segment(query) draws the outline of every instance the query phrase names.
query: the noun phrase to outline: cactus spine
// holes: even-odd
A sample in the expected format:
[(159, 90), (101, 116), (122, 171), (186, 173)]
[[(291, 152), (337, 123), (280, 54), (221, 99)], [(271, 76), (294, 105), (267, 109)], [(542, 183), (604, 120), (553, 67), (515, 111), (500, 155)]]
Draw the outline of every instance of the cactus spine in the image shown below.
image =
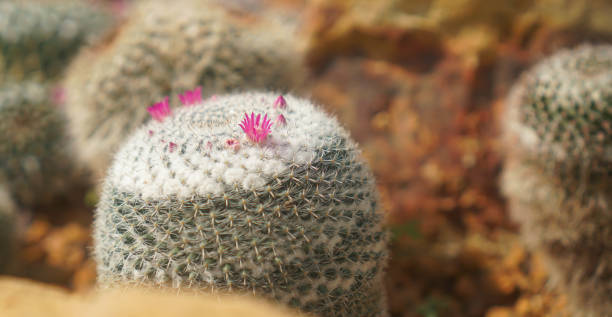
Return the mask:
[[(271, 297), (283, 303), (325, 316), (387, 316), (382, 279), (386, 256), (386, 238), (371, 172), (362, 160), (355, 144), (337, 122), (306, 100), (291, 97), (281, 98), (265, 93), (246, 93), (225, 96), (182, 108), (165, 118), (159, 117), (134, 133), (118, 152), (105, 180), (102, 195), (96, 213), (94, 229), (94, 246), (100, 285), (127, 284), (166, 286), (219, 292), (243, 291)], [(273, 120), (271, 133), (261, 119), (266, 113)], [(168, 105), (156, 104), (161, 110)]]
[(549, 258), (554, 280), (567, 291), (576, 316), (602, 316), (612, 311), (612, 195), (610, 179), (612, 158), (612, 45), (584, 45), (572, 50), (564, 50), (545, 60), (529, 71), (513, 89), (508, 100), (505, 131), (508, 156), (502, 179), (502, 188), (509, 199), (511, 214), (522, 226), (522, 234), (528, 245), (541, 251)]
[(167, 95), (175, 95), (198, 85), (202, 86), (204, 94), (209, 95), (238, 90), (260, 89), (285, 90), (296, 87), (298, 80), (304, 73), (299, 66), (300, 58), (296, 51), (289, 28), (279, 24), (243, 21), (214, 6), (211, 1), (191, 0), (172, 1), (145, 1), (135, 5), (127, 21), (110, 42), (84, 53), (72, 66), (67, 77), (67, 115), (70, 120), (70, 131), (75, 140), (80, 159), (100, 177), (107, 168), (114, 152), (122, 141), (148, 118), (145, 107)]

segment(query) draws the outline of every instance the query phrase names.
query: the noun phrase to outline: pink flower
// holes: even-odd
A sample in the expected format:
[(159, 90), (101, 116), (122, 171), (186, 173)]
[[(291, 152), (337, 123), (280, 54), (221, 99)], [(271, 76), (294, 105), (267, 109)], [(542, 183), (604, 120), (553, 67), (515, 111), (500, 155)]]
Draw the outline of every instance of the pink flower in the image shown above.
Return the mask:
[(280, 114), (275, 121), (275, 123), (276, 123), (283, 126), (287, 124), (287, 122), (285, 118), (282, 114)]
[(202, 87), (198, 87), (191, 91), (187, 91), (186, 90), (184, 94), (179, 94), (178, 96), (181, 102), (184, 106), (191, 106), (197, 103), (203, 102), (202, 101), (201, 91)]
[(54, 87), (51, 93), (51, 97), (53, 101), (56, 105), (62, 105), (65, 103), (66, 99), (66, 91), (64, 87), (60, 86), (55, 86), (57, 87)]
[(250, 117), (245, 113), (245, 117), (239, 125), (246, 134), (249, 139), (255, 143), (259, 143), (265, 140), (270, 132), (270, 128), (272, 124), (270, 118), (269, 120), (266, 113), (262, 121), (261, 120), (261, 114), (257, 114), (256, 118), (253, 112)]
[(176, 143), (170, 142), (169, 143), (169, 152), (171, 153), (176, 149), (177, 145)]
[(287, 103), (283, 96), (281, 94), (275, 101), (273, 105), (274, 108), (279, 108), (284, 109), (287, 107)]
[(238, 140), (234, 139), (227, 139), (226, 141), (226, 145), (227, 147), (232, 149), (236, 151), (240, 148), (240, 144)]
[(171, 110), (170, 110), (168, 102), (169, 102), (169, 97), (165, 97), (163, 101), (157, 103), (152, 106), (147, 108), (147, 110), (154, 119), (160, 122), (164, 120), (163, 119), (171, 114)]

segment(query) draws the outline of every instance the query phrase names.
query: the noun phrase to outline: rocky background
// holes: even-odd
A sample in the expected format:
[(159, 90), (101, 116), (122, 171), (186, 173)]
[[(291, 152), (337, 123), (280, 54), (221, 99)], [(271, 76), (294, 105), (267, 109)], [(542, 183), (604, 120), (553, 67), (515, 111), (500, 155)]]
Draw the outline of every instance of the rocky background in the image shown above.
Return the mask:
[[(506, 93), (523, 70), (555, 50), (585, 42), (612, 42), (612, 2), (605, 0), (303, 0), (232, 0), (225, 3), (231, 10), (275, 13), (290, 21), (298, 21), (311, 76), (306, 86), (314, 99), (338, 117), (361, 145), (376, 175), (392, 236), (392, 258), (388, 268), (387, 287), (392, 316), (483, 316), (494, 317), (517, 316), (564, 316), (564, 294), (547, 286), (547, 271), (540, 257), (525, 250), (518, 238), (517, 227), (509, 218), (498, 187), (501, 160), (498, 127)], [(30, 219), (24, 219), (24, 238), (12, 274), (61, 286), (75, 292), (84, 292), (95, 284), (95, 266), (90, 257), (90, 226), (96, 197), (92, 189), (77, 206), (60, 205), (33, 212)], [(124, 14), (125, 1), (110, 1), (117, 14)]]

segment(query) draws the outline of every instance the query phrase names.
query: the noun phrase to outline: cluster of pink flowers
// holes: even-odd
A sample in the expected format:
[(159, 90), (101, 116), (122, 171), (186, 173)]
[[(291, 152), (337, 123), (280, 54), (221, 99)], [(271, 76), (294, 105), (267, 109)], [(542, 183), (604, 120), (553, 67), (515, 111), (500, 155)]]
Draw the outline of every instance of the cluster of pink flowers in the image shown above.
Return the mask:
[[(253, 113), (249, 116), (246, 112), (244, 118), (239, 125), (246, 135), (248, 139), (255, 143), (260, 143), (266, 140), (267, 136), (271, 131), (272, 121), (269, 119), (267, 114), (264, 114), (263, 119), (261, 114), (256, 115)], [(169, 105), (169, 98), (165, 97), (161, 102), (156, 103), (152, 106), (148, 107), (147, 110), (154, 119), (160, 122), (166, 117), (172, 114)], [(184, 106), (192, 106), (202, 102), (201, 87), (198, 87), (191, 91), (187, 91), (178, 95), (179, 99)], [(285, 98), (281, 95), (273, 102), (273, 108), (285, 109), (287, 105)], [(286, 118), (280, 113), (274, 123), (280, 125), (287, 125)], [(239, 144), (238, 140), (232, 139), (228, 139), (226, 146), (237, 147)], [(170, 146), (170, 153), (176, 148), (176, 144), (171, 143)], [(214, 95), (211, 100), (217, 99)], [(154, 134), (150, 130), (149, 135)]]
[[(162, 101), (155, 104), (147, 108), (148, 111), (153, 118), (158, 121), (163, 121), (165, 117), (171, 115), (171, 110), (169, 106), (169, 98), (165, 97)], [(187, 91), (183, 94), (179, 94), (178, 96), (181, 102), (185, 106), (191, 106), (201, 102), (202, 101), (201, 92), (201, 87), (197, 87), (192, 91)]]
[[(257, 114), (251, 113), (250, 117), (246, 112), (244, 118), (239, 125), (246, 134), (248, 139), (256, 143), (260, 143), (266, 140), (267, 136), (271, 131), (272, 122), (265, 113), (262, 121), (261, 114)], [(287, 102), (281, 94), (273, 103), (273, 108), (285, 109), (287, 106)], [(274, 123), (278, 125), (286, 125), (287, 123), (286, 118), (280, 113)]]

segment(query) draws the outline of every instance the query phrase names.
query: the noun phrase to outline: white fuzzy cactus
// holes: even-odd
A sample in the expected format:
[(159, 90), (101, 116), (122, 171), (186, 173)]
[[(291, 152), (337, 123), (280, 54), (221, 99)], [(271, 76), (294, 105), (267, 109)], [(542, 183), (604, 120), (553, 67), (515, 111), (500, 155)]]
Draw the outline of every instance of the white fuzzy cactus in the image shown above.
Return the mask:
[(106, 286), (130, 284), (164, 286), (212, 291), (243, 291), (271, 297), (290, 305), (325, 316), (386, 316), (386, 310), (382, 277), (386, 259), (386, 235), (382, 225), (373, 178), (356, 145), (339, 123), (307, 100), (264, 93), (248, 93), (224, 96), (203, 101), (196, 92), (181, 96), (186, 106), (171, 113), (166, 100), (148, 109), (155, 119), (132, 135), (118, 152), (106, 178), (95, 221), (95, 250), (100, 284)]

